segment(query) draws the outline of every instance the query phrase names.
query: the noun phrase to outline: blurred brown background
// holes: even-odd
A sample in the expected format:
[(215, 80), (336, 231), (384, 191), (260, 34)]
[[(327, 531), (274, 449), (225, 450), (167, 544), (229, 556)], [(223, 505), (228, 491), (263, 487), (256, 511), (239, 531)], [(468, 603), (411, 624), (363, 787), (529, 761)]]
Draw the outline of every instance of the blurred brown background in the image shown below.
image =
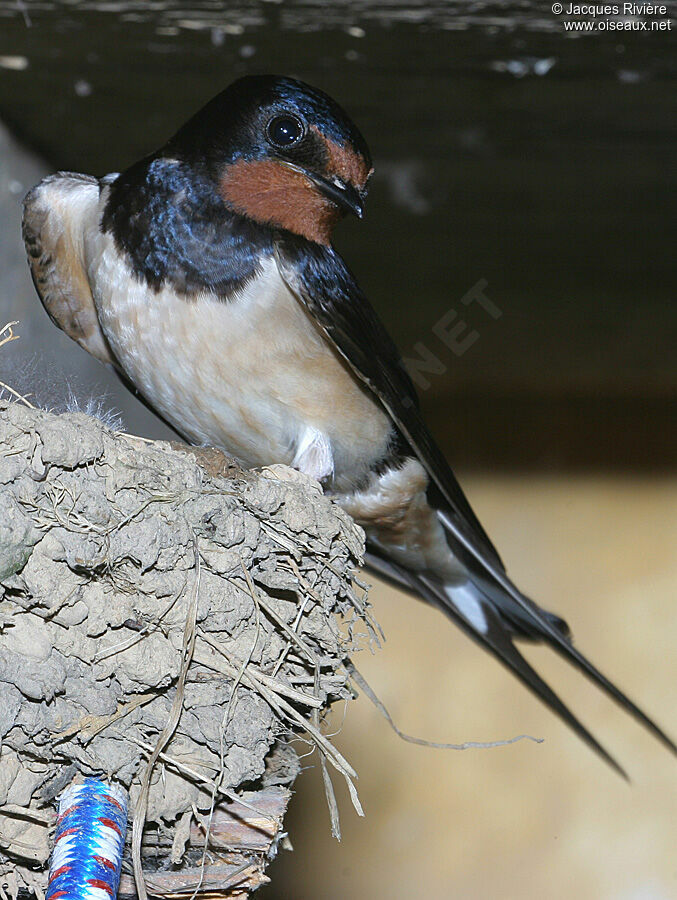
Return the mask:
[[(300, 76), (333, 94), (354, 116), (371, 146), (377, 167), (364, 223), (345, 223), (336, 241), (408, 358), (429, 361), (418, 379), (427, 416), (517, 583), (570, 621), (579, 646), (671, 732), (677, 734), (674, 596), (677, 583), (677, 304), (675, 300), (677, 69), (674, 31), (567, 35), (548, 3), (458, 2), (344, 2), (132, 3), (0, 2), (0, 152), (0, 319), (20, 319), (22, 339), (3, 349), (0, 378), (58, 408), (65, 401), (64, 372), (78, 397), (106, 395), (130, 430), (157, 437), (167, 433), (101, 369), (51, 326), (31, 288), (18, 235), (19, 198), (43, 173), (62, 167), (99, 174), (122, 168), (166, 139), (191, 111), (241, 73), (271, 71)], [(263, 897), (274, 900), (386, 897), (660, 900), (677, 896), (675, 761), (564, 663), (535, 648), (528, 655), (629, 771), (634, 784), (625, 785), (441, 615), (378, 584), (371, 596), (388, 640), (381, 652), (356, 661), (403, 731), (437, 741), (493, 740), (525, 733), (546, 739), (491, 750), (441, 751), (402, 743), (365, 698), (335, 717), (339, 745), (357, 767), (366, 819), (360, 821), (343, 802), (343, 844), (331, 840), (321, 781), (311, 757), (287, 822), (296, 852), (281, 854)], [(444, 345), (434, 327), (440, 320), (461, 325), (456, 352)]]

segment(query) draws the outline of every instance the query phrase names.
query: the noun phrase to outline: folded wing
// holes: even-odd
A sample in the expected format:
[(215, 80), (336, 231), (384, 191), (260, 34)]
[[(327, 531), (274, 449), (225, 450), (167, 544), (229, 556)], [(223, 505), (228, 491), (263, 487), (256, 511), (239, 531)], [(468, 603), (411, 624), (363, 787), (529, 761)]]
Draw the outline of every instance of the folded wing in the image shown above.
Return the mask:
[(106, 364), (114, 362), (99, 324), (87, 273), (85, 254), (85, 243), (88, 230), (98, 231), (100, 184), (96, 178), (73, 173), (59, 173), (45, 179), (30, 191), (24, 201), (24, 213), (22, 231), (34, 284), (44, 307), (56, 325), (88, 352)]
[(676, 754), (677, 746), (648, 716), (573, 647), (566, 623), (522, 594), (509, 578), (499, 556), (471, 508), (449, 466), (422, 419), (414, 389), (396, 347), (341, 258), (331, 249), (286, 235), (277, 241), (276, 258), (283, 278), (336, 349), (386, 409), (414, 455), (422, 463), (430, 479), (428, 498), (445, 530), (451, 553), (463, 564), (468, 576), (467, 582), (451, 584), (431, 573), (409, 571), (388, 558), (380, 547), (371, 545), (369, 561), (381, 574), (446, 611), (474, 639), (492, 653), (614, 768), (623, 771), (518, 652), (513, 643), (515, 637), (544, 641), (573, 664)]

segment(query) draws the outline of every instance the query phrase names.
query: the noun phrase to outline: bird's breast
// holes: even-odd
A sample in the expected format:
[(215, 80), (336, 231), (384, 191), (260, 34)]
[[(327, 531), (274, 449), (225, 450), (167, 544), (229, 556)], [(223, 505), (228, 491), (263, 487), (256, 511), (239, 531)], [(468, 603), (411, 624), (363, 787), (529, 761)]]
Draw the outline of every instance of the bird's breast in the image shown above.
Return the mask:
[(221, 446), (247, 465), (291, 464), (304, 433), (311, 427), (326, 435), (331, 446), (337, 483), (363, 479), (370, 466), (385, 455), (392, 432), (391, 422), (372, 396), (360, 385), (283, 282), (272, 257), (262, 259), (259, 273), (226, 301), (206, 292), (185, 298), (167, 285), (156, 292), (135, 276), (110, 235), (98, 233), (88, 243), (89, 277), (101, 326), (122, 369), (153, 407), (192, 442)]

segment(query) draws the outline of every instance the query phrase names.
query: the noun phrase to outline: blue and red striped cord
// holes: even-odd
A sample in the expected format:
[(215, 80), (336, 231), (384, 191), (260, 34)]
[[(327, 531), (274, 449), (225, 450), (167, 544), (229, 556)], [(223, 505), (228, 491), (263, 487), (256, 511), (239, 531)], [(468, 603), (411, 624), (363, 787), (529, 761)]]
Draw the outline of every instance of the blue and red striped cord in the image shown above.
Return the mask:
[(125, 837), (127, 814), (127, 795), (123, 788), (94, 779), (87, 779), (83, 783), (70, 786), (60, 797), (46, 900), (114, 900), (118, 890)]

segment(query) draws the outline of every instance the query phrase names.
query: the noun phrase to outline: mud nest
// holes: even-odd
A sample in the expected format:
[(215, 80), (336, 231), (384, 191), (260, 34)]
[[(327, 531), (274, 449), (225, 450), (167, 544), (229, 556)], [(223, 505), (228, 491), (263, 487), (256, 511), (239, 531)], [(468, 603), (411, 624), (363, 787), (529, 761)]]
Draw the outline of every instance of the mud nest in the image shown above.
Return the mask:
[(318, 750), (336, 826), (329, 771), (341, 772), (357, 805), (351, 766), (322, 733), (322, 715), (332, 702), (353, 697), (344, 661), (357, 646), (375, 637), (357, 571), (363, 549), (363, 532), (308, 479), (284, 467), (246, 472), (219, 453), (148, 441), (112, 431), (80, 412), (58, 416), (17, 403), (0, 402), (0, 888), (44, 890), (55, 796), (76, 777), (93, 775), (114, 779), (130, 790), (130, 813), (144, 826), (142, 843), (129, 841), (120, 893), (134, 894), (134, 862), (156, 894), (204, 892), (240, 896), (268, 879), (262, 872), (283, 836), (280, 823), (299, 764), (292, 742), (305, 739)]

